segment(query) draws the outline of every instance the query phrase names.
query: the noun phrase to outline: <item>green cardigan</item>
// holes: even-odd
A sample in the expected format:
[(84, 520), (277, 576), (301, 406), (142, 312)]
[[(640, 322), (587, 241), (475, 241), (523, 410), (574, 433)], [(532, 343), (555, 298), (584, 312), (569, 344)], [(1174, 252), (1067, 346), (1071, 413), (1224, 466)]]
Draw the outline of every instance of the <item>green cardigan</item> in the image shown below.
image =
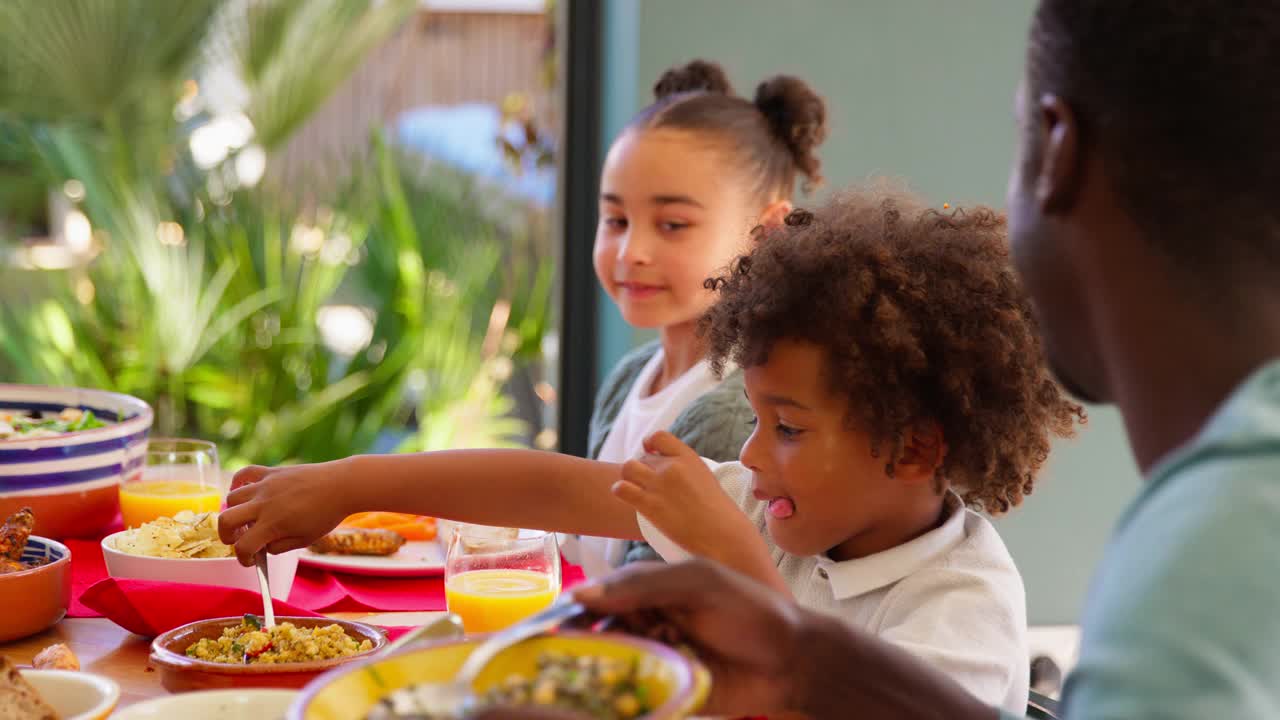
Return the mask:
[[(703, 394), (680, 413), (669, 429), (676, 436), (703, 457), (718, 462), (737, 461), (742, 446), (750, 435), (753, 412), (745, 399), (742, 370), (734, 369), (714, 388)], [(661, 347), (656, 341), (637, 348), (622, 359), (607, 378), (598, 393), (589, 428), (589, 457), (596, 458), (641, 370)], [(645, 542), (632, 542), (628, 549), (624, 563), (661, 559)]]

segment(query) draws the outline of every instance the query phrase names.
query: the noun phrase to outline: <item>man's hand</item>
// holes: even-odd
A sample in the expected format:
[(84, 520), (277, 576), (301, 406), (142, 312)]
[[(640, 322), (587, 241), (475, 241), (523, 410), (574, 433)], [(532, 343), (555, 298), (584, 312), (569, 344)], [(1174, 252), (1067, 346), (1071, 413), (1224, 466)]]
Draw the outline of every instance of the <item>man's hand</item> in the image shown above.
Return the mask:
[(711, 672), (714, 682), (705, 712), (722, 715), (776, 715), (793, 710), (817, 719), (857, 717), (863, 720), (996, 720), (998, 711), (981, 703), (947, 677), (902, 650), (831, 617), (803, 609), (781, 595), (727, 568), (710, 562), (696, 561), (679, 565), (643, 564), (628, 566), (598, 583), (575, 590), (575, 598), (597, 614), (617, 616), (624, 627), (671, 643), (688, 645)]

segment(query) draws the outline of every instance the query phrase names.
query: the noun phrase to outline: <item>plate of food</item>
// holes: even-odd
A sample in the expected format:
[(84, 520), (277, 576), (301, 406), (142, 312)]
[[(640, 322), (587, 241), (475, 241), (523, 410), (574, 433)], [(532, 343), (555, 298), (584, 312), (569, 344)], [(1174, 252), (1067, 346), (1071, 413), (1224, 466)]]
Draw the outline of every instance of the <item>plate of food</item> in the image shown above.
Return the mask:
[(347, 662), (369, 657), (388, 643), (384, 632), (367, 624), (319, 617), (277, 617), (277, 626), (267, 628), (259, 616), (245, 616), (197, 621), (161, 634), (152, 642), (151, 663), (159, 668), (161, 684), (171, 692), (224, 688), (267, 687), (300, 688), (322, 673)]
[(97, 675), (80, 672), (79, 660), (66, 645), (58, 644), (47, 648), (35, 656), (31, 667), (17, 666), (0, 654), (0, 718), (60, 718), (64, 720), (102, 720), (111, 714), (120, 697), (120, 689), (114, 681)]
[(445, 567), (446, 549), (439, 540), (437, 521), (429, 517), (387, 512), (367, 512), (349, 516), (334, 531), (323, 537), (301, 553), (300, 560), (303, 564), (351, 574), (392, 577), (407, 577), (443, 575)]
[(0, 598), (22, 598), (22, 602), (3, 602), (4, 612), (0, 613), (0, 643), (35, 634), (59, 622), (65, 615), (71, 599), (71, 552), (64, 544), (31, 534), (37, 518), (29, 508), (24, 508), (5, 519), (0, 529)]
[[(698, 661), (671, 647), (652, 641), (621, 634), (562, 631), (532, 639), (503, 650), (485, 666), (473, 686), (476, 707), (507, 706), (514, 712), (531, 705), (558, 709), (582, 718), (604, 720), (682, 720), (696, 714), (710, 690), (710, 674)], [(452, 680), (479, 640), (472, 638), (407, 649), (385, 657), (377, 656), (330, 671), (308, 685), (291, 708), (287, 720), (329, 720), (335, 717), (359, 720), (454, 720), (471, 715), (463, 712), (431, 715), (420, 711), (418, 697), (435, 695), (431, 686)]]

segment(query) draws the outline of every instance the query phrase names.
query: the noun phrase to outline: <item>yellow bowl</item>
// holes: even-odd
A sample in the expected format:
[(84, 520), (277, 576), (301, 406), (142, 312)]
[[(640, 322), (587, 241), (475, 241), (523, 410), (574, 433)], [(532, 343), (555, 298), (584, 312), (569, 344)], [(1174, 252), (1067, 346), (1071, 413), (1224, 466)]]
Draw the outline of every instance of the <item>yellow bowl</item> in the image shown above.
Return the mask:
[[(490, 663), (476, 680), (475, 688), (480, 694), (513, 674), (532, 676), (536, 670), (536, 659), (544, 652), (608, 657), (640, 663), (639, 683), (656, 706), (645, 718), (652, 720), (679, 720), (694, 714), (704, 703), (710, 687), (710, 675), (700, 663), (664, 645), (624, 635), (565, 632), (528, 641), (503, 652)], [(291, 707), (288, 720), (350, 720), (364, 718), (380, 699), (400, 688), (417, 683), (445, 682), (451, 679), (480, 639), (469, 639), (407, 650), (384, 659), (374, 659), (331, 671), (310, 683)]]

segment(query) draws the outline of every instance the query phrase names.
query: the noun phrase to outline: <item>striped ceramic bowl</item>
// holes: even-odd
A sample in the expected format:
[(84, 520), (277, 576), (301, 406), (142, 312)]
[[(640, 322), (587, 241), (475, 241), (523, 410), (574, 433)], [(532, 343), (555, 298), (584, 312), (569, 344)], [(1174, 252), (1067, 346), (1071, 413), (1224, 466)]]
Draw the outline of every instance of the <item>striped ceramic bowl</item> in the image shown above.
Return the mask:
[(96, 535), (113, 521), (118, 511), (118, 487), (123, 478), (141, 471), (153, 415), (151, 408), (141, 400), (126, 395), (95, 390), (0, 384), (0, 410), (57, 411), (70, 407), (90, 410), (110, 424), (106, 427), (46, 438), (0, 440), (0, 520), (26, 505), (35, 512), (37, 534), (54, 538)]

